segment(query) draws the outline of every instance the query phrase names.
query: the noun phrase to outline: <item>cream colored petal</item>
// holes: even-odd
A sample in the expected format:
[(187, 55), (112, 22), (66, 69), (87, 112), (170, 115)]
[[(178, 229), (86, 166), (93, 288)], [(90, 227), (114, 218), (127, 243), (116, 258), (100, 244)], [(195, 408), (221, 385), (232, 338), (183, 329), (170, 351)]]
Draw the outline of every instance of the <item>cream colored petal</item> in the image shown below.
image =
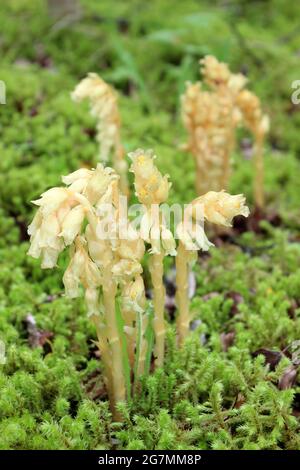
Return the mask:
[(79, 205), (70, 210), (70, 211), (66, 216), (63, 221), (62, 226), (62, 230), (59, 235), (64, 238), (65, 244), (69, 245), (73, 242), (76, 237), (80, 232), (83, 220), (85, 216), (85, 212), (84, 208), (80, 205)]

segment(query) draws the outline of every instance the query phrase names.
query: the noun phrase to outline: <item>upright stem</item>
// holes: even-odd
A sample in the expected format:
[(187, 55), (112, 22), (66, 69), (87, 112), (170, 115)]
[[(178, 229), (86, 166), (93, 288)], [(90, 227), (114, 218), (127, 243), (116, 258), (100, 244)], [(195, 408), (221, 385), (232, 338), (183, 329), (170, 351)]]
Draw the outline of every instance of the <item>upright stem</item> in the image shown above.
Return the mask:
[(155, 342), (154, 354), (155, 356), (155, 367), (162, 367), (164, 359), (165, 339), (166, 330), (165, 327), (164, 311), (165, 299), (165, 290), (163, 282), (163, 261), (164, 255), (162, 251), (158, 254), (152, 254), (149, 262), (150, 266), (150, 272), (152, 281), (153, 289), (154, 322)]
[(263, 148), (264, 134), (258, 133), (255, 137), (256, 141), (255, 142), (255, 162), (254, 160), (255, 168), (254, 193), (255, 202), (257, 207), (262, 208), (264, 207), (264, 187), (263, 189), (264, 181), (264, 171), (263, 152)]
[(128, 168), (127, 163), (125, 159), (125, 152), (120, 142), (116, 147), (114, 155), (114, 159), (113, 164), (114, 168), (119, 175), (120, 177), (120, 189), (122, 194), (128, 196), (129, 196), (129, 190), (127, 174), (128, 172)]
[(103, 284), (103, 300), (107, 330), (108, 341), (111, 351), (112, 378), (113, 386), (114, 406), (112, 411), (115, 419), (120, 419), (115, 408), (115, 404), (121, 401), (125, 401), (126, 394), (125, 383), (125, 379), (123, 367), (121, 342), (119, 337), (116, 316), (115, 305), (116, 289), (117, 291), (116, 283), (112, 280), (111, 271), (112, 267), (109, 263), (103, 270), (103, 275), (104, 279)]
[(219, 190), (224, 190), (228, 191), (229, 187), (229, 183), (231, 170), (231, 156), (234, 150), (235, 144), (235, 129), (232, 127), (229, 134), (225, 152), (224, 157), (223, 165), (223, 169), (221, 177), (220, 187)]
[(107, 336), (105, 328), (100, 317), (96, 315), (92, 315), (91, 319), (95, 325), (98, 340), (97, 344), (100, 352), (102, 361), (104, 366), (104, 379), (106, 387), (108, 392), (109, 400), (113, 410), (114, 404), (112, 372), (111, 357), (110, 353), (107, 340)]
[(178, 312), (177, 315), (177, 325), (178, 337), (179, 345), (182, 345), (189, 331), (190, 317), (189, 308), (188, 285), (188, 276), (189, 272), (188, 261), (188, 254), (186, 249), (181, 241), (179, 241), (176, 258), (176, 300)]

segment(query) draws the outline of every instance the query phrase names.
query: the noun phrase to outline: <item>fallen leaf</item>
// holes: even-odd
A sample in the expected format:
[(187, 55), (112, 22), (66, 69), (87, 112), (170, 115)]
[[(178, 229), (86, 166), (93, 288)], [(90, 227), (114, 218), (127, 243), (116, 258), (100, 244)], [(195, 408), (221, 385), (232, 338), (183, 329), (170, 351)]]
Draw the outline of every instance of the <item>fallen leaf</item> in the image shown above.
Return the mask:
[(291, 388), (295, 385), (297, 377), (297, 371), (298, 367), (294, 365), (289, 365), (285, 370), (278, 383), (278, 386), (279, 390), (283, 390)]
[(233, 345), (235, 336), (235, 331), (231, 331), (227, 333), (224, 333), (226, 332), (221, 333), (220, 338), (222, 349), (225, 352)]
[(280, 361), (283, 356), (281, 352), (279, 351), (269, 350), (264, 348), (260, 348), (253, 353), (252, 354), (253, 357), (257, 357), (259, 355), (263, 355), (265, 358), (265, 363), (268, 364), (271, 371), (274, 371), (276, 367)]

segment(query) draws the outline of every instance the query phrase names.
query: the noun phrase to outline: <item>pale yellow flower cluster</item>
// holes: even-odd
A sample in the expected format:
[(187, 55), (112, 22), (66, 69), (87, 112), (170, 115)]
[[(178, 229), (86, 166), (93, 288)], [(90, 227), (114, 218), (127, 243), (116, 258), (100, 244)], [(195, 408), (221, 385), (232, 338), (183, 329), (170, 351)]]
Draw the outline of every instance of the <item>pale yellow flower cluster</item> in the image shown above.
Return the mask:
[(176, 255), (176, 244), (172, 233), (167, 227), (162, 213), (161, 213), (159, 205), (167, 200), (170, 184), (167, 175), (163, 176), (154, 164), (155, 156), (151, 150), (146, 151), (140, 149), (128, 155), (132, 161), (131, 170), (134, 174), (135, 179), (134, 183), (136, 194), (139, 200), (144, 206), (144, 214), (142, 218), (140, 230), (141, 238), (151, 246), (149, 266), (153, 288), (153, 302), (155, 314), (154, 324), (155, 340), (155, 363), (159, 368), (163, 365), (166, 330), (164, 315), (165, 291), (163, 280), (163, 257), (169, 254)]
[(248, 129), (256, 136), (260, 135), (264, 136), (269, 130), (270, 125), (268, 115), (263, 114), (260, 101), (258, 97), (248, 90), (242, 90), (237, 96), (236, 101), (237, 105), (240, 110), (245, 124)]
[(161, 204), (167, 200), (170, 186), (167, 175), (163, 176), (161, 174), (154, 164), (154, 161), (156, 157), (151, 150), (139, 149), (129, 154), (132, 161), (130, 171), (134, 173), (135, 179), (134, 185), (135, 185), (136, 194), (140, 202), (146, 206), (149, 206), (153, 204)]
[[(196, 189), (198, 194), (202, 194), (206, 192), (210, 189), (219, 190), (225, 173), (227, 172), (226, 166), (232, 143), (232, 130), (234, 126), (234, 122), (237, 118), (235, 113), (232, 99), (230, 93), (219, 93), (215, 90), (211, 91), (207, 91), (203, 89), (200, 83), (192, 84), (188, 83), (185, 94), (181, 97), (182, 107), (182, 114), (183, 122), (188, 132), (189, 137), (189, 141), (186, 148), (191, 151), (194, 156), (196, 165)], [(211, 83), (212, 79), (207, 82)]]
[(171, 232), (166, 226), (163, 216), (160, 212), (159, 205), (167, 200), (169, 191), (171, 185), (168, 179), (168, 175), (163, 176), (154, 164), (155, 156), (151, 150), (146, 151), (139, 149), (129, 155), (132, 161), (130, 171), (134, 173), (135, 180), (134, 181), (135, 191), (140, 203), (144, 205), (145, 212), (141, 220), (141, 225), (140, 232), (143, 240), (151, 245), (151, 253), (156, 254), (160, 254), (162, 250), (167, 255), (176, 255), (176, 246), (174, 238)]
[[(73, 298), (81, 295), (81, 284), (85, 291), (85, 298), (88, 314), (96, 326), (99, 346), (105, 369), (105, 378), (113, 409), (116, 402), (125, 399), (125, 378), (122, 360), (122, 346), (115, 311), (115, 298), (119, 286), (122, 293), (122, 311), (130, 360), (133, 366), (136, 343), (136, 329), (135, 325), (136, 315), (144, 313), (145, 305), (145, 293), (142, 275), (141, 260), (145, 250), (143, 241), (126, 220), (128, 239), (122, 239), (118, 230), (120, 204), (119, 177), (111, 168), (98, 164), (96, 169), (90, 170), (82, 168), (62, 178), (65, 187), (52, 188), (42, 195), (40, 199), (34, 202), (39, 208), (28, 230), (31, 244), (28, 254), (36, 258), (42, 256), (42, 268), (51, 268), (56, 265), (59, 254), (65, 247), (70, 246), (70, 261), (63, 277), (66, 296)], [(138, 374), (143, 373), (145, 353), (147, 344), (144, 335), (147, 322), (142, 320), (142, 332), (138, 339), (142, 353), (138, 363)], [(106, 220), (106, 215), (110, 216), (106, 222), (107, 237), (100, 236), (98, 232), (102, 219)]]
[(91, 113), (97, 120), (97, 137), (100, 147), (100, 153), (99, 157), (101, 161), (106, 162), (108, 161), (110, 154), (114, 147), (118, 147), (120, 144), (120, 119), (117, 102), (117, 96), (113, 88), (111, 87), (95, 73), (89, 73), (87, 77), (82, 80), (76, 87), (71, 96), (74, 101), (80, 102), (88, 98), (91, 108)]
[(120, 131), (121, 121), (118, 106), (118, 97), (116, 91), (95, 73), (91, 73), (79, 83), (71, 95), (72, 99), (76, 102), (80, 102), (86, 99), (90, 101), (91, 113), (97, 120), (97, 140), (99, 144), (99, 160), (107, 164), (111, 156), (113, 167), (121, 177), (120, 184), (121, 190), (124, 194), (128, 194), (127, 169), (127, 163), (125, 159), (125, 153), (121, 141)]
[(231, 73), (227, 64), (220, 62), (213, 56), (207, 56), (199, 62), (202, 66), (203, 82), (209, 87), (210, 91), (204, 90), (200, 83), (192, 84), (188, 83), (186, 91), (182, 97), (182, 117), (184, 125), (188, 132), (189, 141), (186, 147), (194, 155), (196, 164), (196, 189), (199, 195), (203, 194), (209, 190), (216, 190), (227, 189), (230, 173), (230, 160), (235, 144), (235, 133), (238, 126), (245, 125), (255, 136), (255, 166), (256, 170), (255, 193), (256, 204), (263, 205), (262, 189), (263, 181), (263, 170), (262, 151), (263, 139), (269, 128), (269, 119), (262, 113), (259, 99), (244, 87), (248, 81), (244, 75)]
[(189, 326), (191, 319), (189, 310), (188, 279), (190, 265), (195, 259), (199, 249), (206, 251), (213, 245), (206, 237), (204, 229), (204, 221), (223, 226), (231, 226), (233, 218), (238, 215), (249, 216), (249, 210), (245, 203), (245, 199), (243, 195), (230, 195), (224, 191), (218, 192), (211, 191), (194, 200), (185, 210), (186, 214), (183, 222), (177, 226), (177, 233), (179, 240), (179, 244), (176, 259), (176, 283), (177, 287), (176, 300), (178, 310), (177, 323), (179, 342), (181, 345), (189, 331)]

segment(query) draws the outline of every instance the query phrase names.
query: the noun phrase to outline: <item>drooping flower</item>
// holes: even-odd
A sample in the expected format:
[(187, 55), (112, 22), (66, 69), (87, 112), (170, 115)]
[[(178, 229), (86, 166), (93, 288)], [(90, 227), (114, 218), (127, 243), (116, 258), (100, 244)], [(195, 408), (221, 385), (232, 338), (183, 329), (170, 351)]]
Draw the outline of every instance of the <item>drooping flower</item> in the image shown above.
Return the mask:
[(153, 204), (162, 204), (168, 197), (169, 189), (171, 185), (168, 179), (168, 175), (162, 176), (154, 163), (155, 156), (151, 150), (146, 151), (139, 149), (129, 154), (132, 161), (130, 171), (134, 173), (135, 177), (135, 181), (134, 183), (137, 197), (141, 203), (148, 207)]
[(217, 192), (211, 191), (196, 199), (192, 203), (192, 213), (194, 218), (195, 218), (197, 210), (208, 221), (215, 224), (225, 226), (231, 226), (233, 218), (238, 215), (242, 215), (246, 218), (249, 214), (249, 209), (245, 204), (245, 198), (242, 194), (236, 195), (231, 195), (224, 191)]
[(187, 250), (201, 250), (206, 251), (213, 245), (208, 239), (204, 230), (204, 221), (223, 226), (231, 226), (233, 218), (238, 215), (242, 215), (246, 217), (249, 215), (249, 210), (245, 203), (245, 197), (242, 195), (231, 195), (223, 191), (217, 192), (211, 191), (196, 199), (185, 209), (184, 220), (177, 225), (176, 232), (178, 237), (184, 245)]
[(74, 253), (71, 257), (71, 260), (63, 276), (63, 282), (65, 287), (66, 295), (71, 298), (79, 296), (79, 288), (80, 282), (86, 289), (91, 288), (95, 288), (100, 286), (102, 280), (100, 271), (96, 264), (90, 258), (86, 249), (86, 241), (84, 237), (80, 236), (75, 241)]
[(97, 137), (100, 147), (100, 161), (107, 162), (113, 148), (120, 146), (120, 119), (117, 102), (117, 95), (113, 88), (110, 86), (95, 73), (90, 73), (87, 77), (82, 80), (76, 87), (71, 96), (74, 101), (79, 102), (88, 99), (90, 103), (92, 115), (97, 118)]

